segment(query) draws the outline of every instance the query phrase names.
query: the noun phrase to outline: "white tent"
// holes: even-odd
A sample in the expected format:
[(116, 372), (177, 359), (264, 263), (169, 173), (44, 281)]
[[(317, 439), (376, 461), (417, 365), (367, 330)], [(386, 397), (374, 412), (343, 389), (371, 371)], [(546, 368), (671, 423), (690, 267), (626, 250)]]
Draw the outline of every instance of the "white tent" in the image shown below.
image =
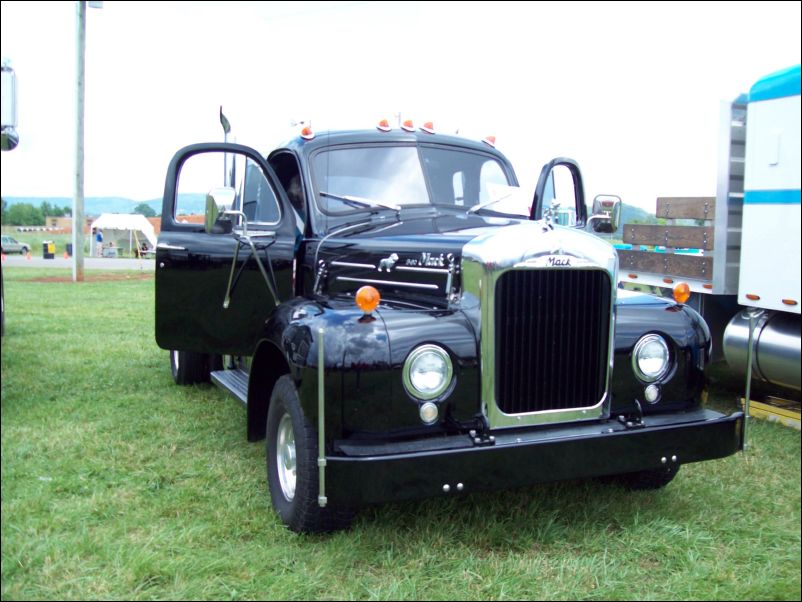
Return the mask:
[(105, 242), (116, 240), (118, 245), (123, 241), (127, 241), (128, 248), (133, 248), (132, 239), (136, 239), (141, 246), (147, 239), (148, 249), (155, 249), (157, 239), (153, 225), (142, 214), (114, 214), (104, 213), (91, 224), (91, 230), (93, 234), (93, 240), (91, 244), (94, 245), (94, 233), (98, 230), (102, 231)]

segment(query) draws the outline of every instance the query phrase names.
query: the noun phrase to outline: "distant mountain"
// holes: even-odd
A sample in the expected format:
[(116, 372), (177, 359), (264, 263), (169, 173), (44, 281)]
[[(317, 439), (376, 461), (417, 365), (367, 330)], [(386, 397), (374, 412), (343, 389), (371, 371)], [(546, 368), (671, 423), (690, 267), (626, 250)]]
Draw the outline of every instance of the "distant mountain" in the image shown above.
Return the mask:
[[(162, 198), (145, 201), (138, 201), (121, 197), (87, 197), (84, 201), (84, 214), (90, 216), (98, 216), (103, 213), (132, 213), (135, 207), (142, 203), (149, 205), (158, 215), (162, 212)], [(640, 208), (622, 203), (621, 224), (616, 234), (623, 235), (623, 225), (629, 223), (659, 223), (654, 214)], [(72, 207), (72, 198), (68, 197), (3, 197), (9, 205), (20, 203), (27, 203), (39, 208), (42, 202), (48, 202), (51, 206), (64, 207)], [(180, 194), (178, 204), (179, 212), (183, 214), (203, 214), (205, 210), (205, 196), (201, 194)]]
[(655, 224), (658, 223), (658, 219), (656, 218), (655, 214), (634, 206), (622, 203), (621, 224), (619, 227), (618, 234), (623, 234), (623, 225), (630, 223)]
[[(133, 213), (134, 208), (143, 203), (151, 207), (157, 214), (161, 214), (162, 208), (162, 198), (143, 201), (120, 197), (85, 197), (84, 202), (84, 213), (88, 216), (98, 216), (104, 213)], [(26, 203), (39, 208), (44, 201), (55, 207), (72, 207), (73, 198), (69, 197), (10, 197), (2, 197), (10, 205)], [(183, 213), (192, 214), (203, 214), (205, 209), (205, 197), (201, 194), (181, 194), (179, 198), (179, 207)]]

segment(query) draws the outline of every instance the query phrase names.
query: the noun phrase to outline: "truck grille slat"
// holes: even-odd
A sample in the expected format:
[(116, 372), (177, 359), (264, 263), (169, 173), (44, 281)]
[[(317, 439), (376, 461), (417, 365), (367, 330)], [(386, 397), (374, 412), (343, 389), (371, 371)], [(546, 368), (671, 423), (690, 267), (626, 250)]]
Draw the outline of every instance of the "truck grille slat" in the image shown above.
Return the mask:
[(517, 414), (549, 410), (558, 410), (594, 406), (601, 400), (605, 392), (609, 339), (611, 285), (609, 276), (601, 270), (511, 270), (500, 277), (496, 289), (496, 403), (505, 414)]

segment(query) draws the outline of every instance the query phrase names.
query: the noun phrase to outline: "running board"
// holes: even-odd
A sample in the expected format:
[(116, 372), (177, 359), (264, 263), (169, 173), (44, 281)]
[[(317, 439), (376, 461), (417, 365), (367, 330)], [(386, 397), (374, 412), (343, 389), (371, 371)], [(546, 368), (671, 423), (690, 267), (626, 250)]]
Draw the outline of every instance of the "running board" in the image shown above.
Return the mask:
[(245, 371), (238, 369), (225, 370), (213, 371), (210, 373), (211, 381), (219, 387), (224, 390), (247, 406), (248, 375)]

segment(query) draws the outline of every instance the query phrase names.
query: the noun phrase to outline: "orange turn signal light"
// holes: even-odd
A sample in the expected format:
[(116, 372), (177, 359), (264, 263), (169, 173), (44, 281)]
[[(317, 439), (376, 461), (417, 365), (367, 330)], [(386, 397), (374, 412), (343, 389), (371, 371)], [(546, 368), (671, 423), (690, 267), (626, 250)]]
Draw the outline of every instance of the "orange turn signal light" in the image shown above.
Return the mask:
[(357, 306), (368, 315), (379, 305), (381, 299), (379, 291), (375, 287), (367, 285), (362, 287), (357, 291), (355, 299)]
[(676, 302), (681, 303), (686, 303), (690, 299), (691, 293), (690, 287), (687, 283), (681, 282), (676, 285), (673, 290), (673, 297)]

